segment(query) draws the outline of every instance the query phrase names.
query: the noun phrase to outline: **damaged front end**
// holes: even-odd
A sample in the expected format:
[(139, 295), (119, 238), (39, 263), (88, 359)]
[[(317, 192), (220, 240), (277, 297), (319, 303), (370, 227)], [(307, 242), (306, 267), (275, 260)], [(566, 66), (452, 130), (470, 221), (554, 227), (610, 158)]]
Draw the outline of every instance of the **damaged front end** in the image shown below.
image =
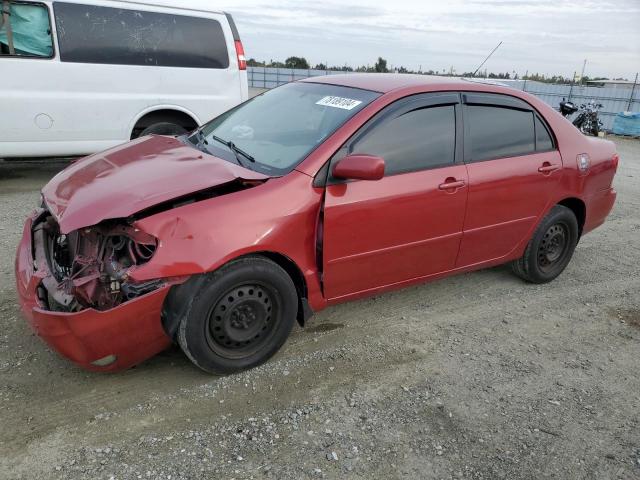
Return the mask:
[(106, 221), (99, 225), (80, 229), (68, 234), (61, 233), (58, 223), (53, 216), (45, 212), (33, 226), (33, 249), (35, 269), (47, 271), (37, 292), (40, 304), (50, 311), (77, 312), (89, 308), (101, 311), (109, 310), (121, 304), (157, 289), (164, 284), (161, 280), (138, 283), (131, 282), (128, 273), (131, 268), (145, 264), (153, 257), (157, 247), (157, 239), (122, 221)]
[(164, 301), (171, 286), (182, 282), (177, 278), (135, 282), (130, 277), (130, 271), (152, 260), (157, 248), (157, 240), (123, 221), (109, 220), (95, 226), (82, 228), (66, 234), (62, 233), (55, 218), (46, 210), (40, 209), (27, 219), (16, 257), (15, 269), (18, 298), (25, 318), (36, 333), (55, 350), (83, 368), (99, 371), (119, 371), (140, 363), (168, 347), (171, 341), (163, 329), (161, 320)]
[(55, 350), (84, 368), (103, 371), (121, 370), (146, 360), (169, 346), (172, 340), (163, 327), (165, 301), (172, 287), (186, 282), (193, 272), (188, 262), (175, 262), (170, 269), (155, 266), (166, 252), (160, 232), (151, 232), (141, 224), (147, 219), (163, 212), (257, 186), (267, 181), (269, 177), (200, 151), (176, 138), (152, 135), (79, 160), (60, 172), (43, 188), (40, 208), (27, 219), (17, 251), (15, 265), (16, 288), (22, 312), (33, 330)]

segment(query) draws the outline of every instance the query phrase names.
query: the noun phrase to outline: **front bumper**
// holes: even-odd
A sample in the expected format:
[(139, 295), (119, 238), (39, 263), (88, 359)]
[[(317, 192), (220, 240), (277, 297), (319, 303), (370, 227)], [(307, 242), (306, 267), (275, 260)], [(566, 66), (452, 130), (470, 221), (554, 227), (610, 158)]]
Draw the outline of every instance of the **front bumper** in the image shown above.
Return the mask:
[(164, 332), (161, 321), (161, 313), (164, 300), (169, 290), (170, 284), (106, 311), (88, 309), (74, 313), (44, 310), (42, 303), (37, 296), (42, 280), (49, 274), (47, 265), (34, 266), (32, 240), (32, 225), (40, 212), (36, 212), (27, 221), (24, 228), (22, 239), (18, 247), (15, 265), (16, 284), (21, 310), (34, 331), (52, 348), (81, 367), (96, 371), (118, 371), (128, 368), (149, 358), (168, 347), (172, 341)]

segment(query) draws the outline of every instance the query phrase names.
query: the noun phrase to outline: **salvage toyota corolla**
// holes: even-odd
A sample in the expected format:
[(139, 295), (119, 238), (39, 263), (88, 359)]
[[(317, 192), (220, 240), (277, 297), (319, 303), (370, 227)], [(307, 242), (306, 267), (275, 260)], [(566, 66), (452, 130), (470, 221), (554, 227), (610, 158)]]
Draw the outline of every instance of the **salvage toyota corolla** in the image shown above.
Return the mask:
[(24, 314), (37, 333), (58, 352), (85, 368), (104, 371), (121, 370), (151, 357), (175, 341), (198, 367), (210, 372), (224, 374), (256, 366), (270, 358), (284, 343), (296, 320), (303, 325), (311, 315), (329, 305), (449, 275), (506, 263), (524, 280), (540, 284), (555, 279), (568, 265), (579, 238), (603, 223), (617, 197), (612, 184), (619, 160), (612, 142), (584, 136), (553, 109), (529, 94), (496, 85), (409, 75), (345, 75), (309, 79), (273, 89), (229, 111), (189, 135), (178, 137), (149, 136), (75, 162), (44, 186), (41, 205), (26, 222), (16, 261), (17, 287)]

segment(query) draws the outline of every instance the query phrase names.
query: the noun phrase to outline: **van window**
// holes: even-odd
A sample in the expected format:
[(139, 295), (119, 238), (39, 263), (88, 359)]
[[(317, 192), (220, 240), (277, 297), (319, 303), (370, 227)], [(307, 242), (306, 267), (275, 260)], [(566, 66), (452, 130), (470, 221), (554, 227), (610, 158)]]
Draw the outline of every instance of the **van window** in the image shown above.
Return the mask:
[(61, 60), (62, 62), (179, 67), (223, 69), (229, 67), (229, 58), (224, 33), (218, 20), (204, 18), (116, 8), (56, 2), (54, 7)]
[(411, 111), (385, 122), (376, 127), (350, 147), (351, 153), (364, 153), (382, 157), (385, 161), (385, 176), (445, 166), (454, 164), (456, 130), (455, 125), (455, 111), (454, 106), (435, 106)]
[[(0, 56), (36, 57), (49, 58), (53, 56), (53, 48), (49, 12), (44, 4), (9, 2), (9, 16), (3, 16), (0, 10)], [(1, 8), (4, 2), (0, 2)]]
[(465, 124), (468, 124), (471, 146), (471, 161), (477, 161), (522, 155), (535, 152), (535, 141), (534, 116), (533, 112), (495, 106), (489, 106), (467, 105), (465, 112)]

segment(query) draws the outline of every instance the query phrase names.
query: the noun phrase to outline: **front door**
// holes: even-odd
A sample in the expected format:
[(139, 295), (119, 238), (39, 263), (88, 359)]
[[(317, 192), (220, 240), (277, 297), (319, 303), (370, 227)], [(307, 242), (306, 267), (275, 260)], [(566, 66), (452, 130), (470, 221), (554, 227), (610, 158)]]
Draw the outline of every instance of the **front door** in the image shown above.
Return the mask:
[(467, 197), (467, 168), (462, 162), (456, 133), (459, 117), (458, 94), (430, 94), (399, 101), (376, 116), (349, 141), (333, 159), (332, 166), (341, 158), (350, 153), (364, 153), (382, 157), (385, 161), (385, 178), (375, 181), (337, 181), (329, 176), (324, 205), (323, 250), (323, 281), (325, 296), (330, 299), (356, 295), (454, 268), (460, 244)]

